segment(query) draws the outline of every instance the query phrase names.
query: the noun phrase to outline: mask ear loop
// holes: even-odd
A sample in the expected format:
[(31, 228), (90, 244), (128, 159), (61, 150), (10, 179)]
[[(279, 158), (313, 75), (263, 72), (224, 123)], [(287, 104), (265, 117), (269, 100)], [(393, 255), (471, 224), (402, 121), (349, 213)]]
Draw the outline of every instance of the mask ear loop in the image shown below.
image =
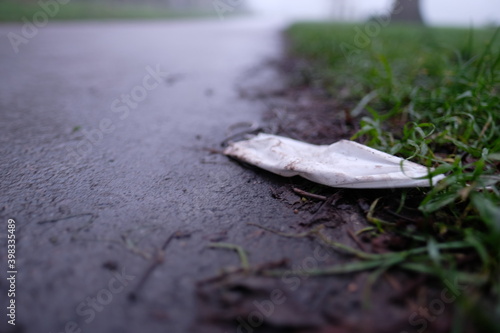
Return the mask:
[(247, 127), (247, 128), (230, 135), (223, 140), (220, 145), (225, 148), (232, 141), (240, 141), (237, 139), (245, 139), (246, 136), (257, 134), (264, 129), (256, 122), (240, 122), (230, 126), (228, 131), (231, 132), (239, 128)]

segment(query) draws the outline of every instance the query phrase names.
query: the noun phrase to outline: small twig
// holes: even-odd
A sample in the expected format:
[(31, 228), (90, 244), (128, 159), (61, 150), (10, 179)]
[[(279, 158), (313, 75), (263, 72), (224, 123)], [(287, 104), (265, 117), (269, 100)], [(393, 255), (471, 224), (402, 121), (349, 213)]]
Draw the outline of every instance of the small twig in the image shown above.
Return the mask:
[(310, 226), (315, 223), (314, 222), (318, 220), (317, 217), (319, 214), (325, 207), (332, 206), (339, 200), (340, 196), (339, 192), (336, 193), (326, 198), (326, 200), (321, 203), (319, 208), (317, 209), (307, 223), (303, 225)]
[(302, 238), (307, 237), (313, 234), (317, 233), (317, 232), (325, 227), (324, 225), (321, 225), (311, 230), (301, 233), (295, 234), (291, 234), (280, 232), (264, 226), (254, 223), (246, 223), (249, 225), (255, 226), (264, 230), (275, 234), (281, 236), (291, 238)]
[(324, 196), (315, 194), (307, 192), (297, 188), (296, 188), (291, 189), (297, 194), (301, 195), (301, 196), (313, 199), (321, 200), (322, 201), (326, 201), (328, 197)]
[(164, 260), (164, 255), (166, 249), (173, 239), (186, 237), (190, 235), (190, 233), (183, 233), (176, 231), (169, 236), (163, 244), (161, 248), (157, 251), (156, 255), (153, 260), (155, 260), (151, 264), (146, 270), (133, 291), (129, 295), (129, 300), (136, 301), (138, 296), (139, 291), (141, 290), (146, 283), (153, 272)]
[(365, 249), (364, 245), (354, 233), (349, 229), (347, 229), (347, 232), (349, 235), (353, 240), (359, 247), (362, 251), (366, 252), (366, 247)]
[(261, 264), (254, 269), (254, 270), (257, 274), (261, 272), (273, 269), (284, 267), (287, 265), (288, 265), (289, 261), (287, 258), (283, 258), (281, 259), (276, 261), (268, 262)]
[(230, 272), (224, 271), (217, 275), (209, 278), (197, 281), (196, 284), (198, 286), (204, 286), (204, 285), (216, 283), (224, 281), (224, 279), (233, 274), (245, 273), (246, 271), (242, 268), (240, 267)]

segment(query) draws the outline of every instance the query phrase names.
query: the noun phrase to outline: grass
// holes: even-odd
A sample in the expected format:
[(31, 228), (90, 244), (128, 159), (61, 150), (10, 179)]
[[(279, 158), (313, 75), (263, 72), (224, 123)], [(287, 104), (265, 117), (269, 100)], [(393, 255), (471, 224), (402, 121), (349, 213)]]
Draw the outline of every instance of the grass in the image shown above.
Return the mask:
[[(114, 5), (103, 2), (70, 2), (63, 4), (54, 9), (55, 15), (50, 19), (63, 20), (97, 20), (120, 19), (160, 19), (165, 18), (169, 19), (176, 18), (215, 15), (215, 13), (188, 12), (177, 12), (161, 7), (156, 7), (144, 4), (134, 5)], [(37, 13), (44, 11), (36, 2), (22, 1), (0, 0), (0, 22), (11, 22), (22, 21), (23, 16), (29, 21), (33, 21), (33, 16)]]
[[(430, 28), (413, 26), (393, 25), (366, 30), (368, 24), (349, 25), (314, 23), (300, 23), (292, 26), (287, 32), (291, 55), (307, 61), (308, 66), (301, 69), (299, 84), (319, 84), (333, 98), (342, 99), (343, 105), (350, 105), (350, 113), (359, 123), (359, 130), (352, 138), (380, 150), (403, 157), (433, 168), (432, 174), (445, 174), (446, 178), (430, 190), (422, 189), (417, 206), (427, 226), (409, 234), (408, 227), (395, 223), (379, 224), (371, 232), (385, 232), (414, 238), (420, 245), (413, 250), (411, 260), (407, 257), (400, 261), (400, 267), (437, 276), (443, 281), (451, 276), (466, 276), (469, 281), (479, 285), (479, 289), (496, 303), (494, 313), (500, 317), (500, 193), (498, 185), (500, 176), (500, 29), (475, 29)], [(473, 264), (464, 265), (460, 259), (464, 256), (473, 256)], [(402, 190), (400, 210), (404, 209), (406, 192)], [(465, 306), (472, 310), (473, 306), (464, 301)]]

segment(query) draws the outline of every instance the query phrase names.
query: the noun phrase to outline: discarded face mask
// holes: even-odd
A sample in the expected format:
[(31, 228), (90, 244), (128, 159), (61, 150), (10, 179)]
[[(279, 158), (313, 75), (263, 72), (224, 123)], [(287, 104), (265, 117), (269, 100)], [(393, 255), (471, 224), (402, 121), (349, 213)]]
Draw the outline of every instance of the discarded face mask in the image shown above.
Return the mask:
[(328, 145), (314, 145), (279, 136), (261, 133), (251, 139), (232, 143), (224, 150), (224, 154), (282, 176), (290, 177), (299, 175), (314, 182), (333, 187), (352, 188), (388, 188), (429, 187), (445, 177), (439, 174), (430, 179), (428, 168), (371, 148), (353, 141), (344, 140)]

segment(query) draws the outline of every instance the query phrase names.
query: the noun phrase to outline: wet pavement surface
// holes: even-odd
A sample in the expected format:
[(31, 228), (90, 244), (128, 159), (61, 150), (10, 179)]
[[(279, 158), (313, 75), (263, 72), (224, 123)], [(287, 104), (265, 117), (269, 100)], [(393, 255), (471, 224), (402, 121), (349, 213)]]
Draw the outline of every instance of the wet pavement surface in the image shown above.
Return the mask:
[[(0, 26), (0, 188), (0, 218), (5, 228), (8, 219), (15, 219), (17, 228), (17, 325), (13, 328), (2, 319), (1, 332), (138, 332), (142, 331), (187, 332), (197, 314), (194, 291), (197, 280), (213, 276), (226, 266), (239, 264), (237, 256), (230, 251), (208, 248), (209, 241), (220, 240), (279, 250), (255, 254), (250, 260), (256, 262), (282, 258), (283, 250), (276, 238), (260, 237), (246, 222), (272, 221), (278, 225), (294, 217), (293, 211), (270, 197), (269, 180), (205, 148), (218, 148), (234, 123), (260, 121), (265, 106), (260, 101), (241, 98), (241, 87), (274, 85), (280, 80), (264, 64), (282, 53), (279, 22), (217, 21), (49, 23), (15, 53), (7, 37), (10, 32), (21, 33), (21, 25), (5, 24)], [(177, 231), (188, 233), (186, 237), (173, 238), (161, 261), (141, 287), (141, 280), (167, 239)], [(7, 254), (2, 251), (1, 294), (7, 293), (4, 264)], [(1, 233), (2, 248), (6, 248), (5, 229)], [(135, 302), (129, 299), (130, 292), (136, 292)], [(6, 299), (2, 296), (1, 307), (5, 309)]]

